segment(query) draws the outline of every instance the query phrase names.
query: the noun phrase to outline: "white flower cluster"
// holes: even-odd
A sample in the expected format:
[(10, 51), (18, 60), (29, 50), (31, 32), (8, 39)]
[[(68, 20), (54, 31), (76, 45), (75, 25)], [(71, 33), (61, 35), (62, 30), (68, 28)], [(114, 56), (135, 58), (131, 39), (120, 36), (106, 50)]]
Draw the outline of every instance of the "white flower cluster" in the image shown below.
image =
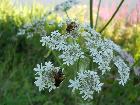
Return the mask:
[[(87, 99), (91, 99), (93, 98), (93, 94), (95, 91), (99, 92), (103, 83), (100, 83), (100, 79), (98, 75), (97, 74), (99, 69), (102, 73), (102, 77), (108, 70), (109, 72), (112, 68), (111, 64), (115, 63), (113, 64), (118, 68), (118, 72), (120, 76), (121, 77), (116, 80), (118, 80), (120, 84), (124, 86), (129, 78), (130, 69), (126, 63), (124, 61), (130, 62), (128, 63), (131, 64), (134, 62), (132, 57), (128, 54), (122, 51), (122, 49), (112, 41), (108, 39), (102, 38), (101, 35), (94, 30), (87, 26), (84, 26), (78, 22), (74, 20), (68, 20), (70, 19), (61, 22), (61, 27), (66, 26), (65, 32), (61, 33), (57, 30), (53, 31), (50, 35), (47, 34), (45, 30), (45, 20), (41, 20), (37, 22), (33, 22), (35, 23), (23, 26), (29, 30), (21, 30), (20, 34), (27, 34), (32, 33), (31, 36), (36, 33), (40, 34), (41, 38), (40, 42), (42, 43), (42, 46), (46, 46), (50, 49), (59, 51), (59, 56), (57, 57), (63, 60), (63, 64), (65, 64), (68, 66), (72, 65), (79, 59), (83, 59), (88, 57), (90, 56), (86, 56), (85, 52), (89, 51), (88, 52), (92, 58), (93, 62), (97, 64), (98, 66), (94, 68), (97, 70), (97, 72), (93, 71), (81, 71), (75, 79), (76, 80), (70, 80), (71, 85), (68, 86), (73, 88), (73, 92), (77, 88), (83, 96), (82, 96), (85, 100)], [(36, 71), (35, 83), (37, 87), (38, 86), (40, 91), (46, 88), (50, 89), (48, 90), (50, 91), (56, 88), (55, 84), (54, 73), (53, 75), (54, 70), (58, 70), (61, 68), (55, 67), (53, 66), (51, 62), (46, 62), (44, 66), (41, 64), (40, 66), (38, 63), (37, 68), (33, 69)], [(83, 39), (82, 46), (80, 42), (79, 44), (79, 39)], [(32, 27), (33, 28), (35, 33), (31, 32)]]
[(119, 84), (123, 85), (124, 86), (129, 78), (130, 70), (130, 69), (125, 63), (121, 57), (118, 56), (114, 58), (114, 63), (118, 69), (118, 73), (120, 74), (120, 78), (116, 80), (119, 80)]
[(105, 72), (110, 70), (111, 69), (110, 67), (110, 63), (113, 57), (113, 49), (109, 46), (112, 46), (109, 44), (111, 44), (109, 40), (105, 39), (103, 40), (100, 35), (100, 34), (96, 32), (95, 33), (93, 29), (90, 33), (88, 32), (83, 33), (85, 34), (85, 38), (86, 42), (85, 41), (87, 48), (87, 50), (88, 48), (90, 52), (93, 59), (93, 62), (97, 63), (99, 65), (98, 67), (102, 72), (103, 75)]
[[(42, 46), (46, 45), (47, 46), (53, 50), (57, 50), (61, 53), (59, 57), (60, 58), (63, 60), (63, 64), (69, 65), (73, 65), (79, 58), (83, 58), (85, 57), (84, 53), (84, 49), (81, 47), (79, 43), (77, 43), (77, 39), (79, 36), (81, 37), (83, 37), (85, 45), (86, 45), (86, 49), (89, 50), (90, 55), (92, 58), (94, 63), (98, 64), (98, 68), (95, 68), (102, 72), (102, 75), (106, 73), (106, 71), (110, 71), (111, 70), (111, 66), (114, 59), (115, 57), (116, 59), (116, 53), (113, 52), (117, 52), (119, 55), (122, 50), (121, 49), (121, 48), (112, 41), (108, 39), (102, 38), (101, 39), (101, 35), (94, 30), (87, 26), (78, 25), (80, 29), (78, 30), (79, 34), (80, 35), (76, 38), (70, 36), (70, 34), (67, 34), (67, 33), (63, 35), (57, 30), (57, 31), (52, 32), (50, 36), (43, 36), (40, 42), (42, 42)], [(68, 25), (74, 23), (73, 24), (73, 25), (78, 24), (80, 24), (76, 22), (75, 24), (73, 21), (68, 20), (70, 21), (69, 24), (67, 23), (66, 21), (67, 27), (68, 29)], [(121, 66), (127, 67), (125, 66), (127, 66), (124, 61)], [(125, 82), (124, 83), (125, 84), (128, 79), (127, 76), (125, 80), (121, 80)], [(70, 42), (68, 42), (68, 41), (70, 37), (72, 41)], [(129, 75), (129, 73), (130, 69), (128, 68), (129, 69), (127, 73), (125, 73)], [(73, 33), (74, 35), (74, 31), (70, 31), (72, 35)], [(80, 31), (84, 29), (86, 31), (80, 32)], [(119, 73), (121, 76), (121, 72), (119, 72)], [(116, 65), (116, 61), (114, 64)], [(120, 70), (118, 67), (118, 71)], [(125, 78), (120, 78), (122, 79), (124, 79)], [(64, 23), (66, 22), (62, 22)], [(66, 32), (67, 30), (66, 28)], [(121, 57), (120, 59), (122, 59)]]
[(72, 6), (78, 3), (78, 1), (76, 0), (69, 0), (62, 2), (62, 3), (55, 6), (54, 10), (57, 11), (65, 11), (69, 10)]
[(79, 44), (75, 43), (71, 44), (69, 44), (64, 50), (63, 52), (59, 57), (63, 59), (64, 64), (67, 64), (69, 67), (69, 65), (73, 65), (75, 61), (76, 61), (80, 58), (84, 58), (84, 52), (82, 52), (82, 49), (81, 49)]
[(98, 75), (96, 74), (98, 73), (93, 71), (88, 70), (82, 71), (78, 73), (77, 78), (74, 79), (76, 80), (70, 80), (70, 85), (68, 87), (74, 88), (73, 89), (72, 91), (74, 92), (77, 88), (80, 92), (81, 95), (82, 93), (82, 98), (84, 98), (84, 100), (89, 99), (93, 99), (93, 96), (94, 92), (98, 92), (98, 94), (101, 90), (101, 86), (102, 88), (103, 83), (100, 82), (100, 79)]
[[(78, 59), (87, 60), (87, 64), (84, 65), (92, 66), (89, 62), (89, 59), (91, 63), (92, 62), (97, 66), (95, 66), (93, 71), (87, 70), (87, 66), (83, 66), (85, 67), (83, 71), (78, 72), (77, 77), (74, 78), (74, 80), (69, 80), (70, 84), (71, 85), (67, 86), (73, 88), (72, 91), (79, 90), (81, 95), (84, 100), (89, 99), (93, 99), (93, 94), (96, 92), (100, 93), (102, 85), (104, 84), (100, 82), (100, 76), (99, 78), (98, 73), (102, 72), (101, 78), (107, 72), (111, 70), (113, 66), (116, 66), (117, 70), (118, 70), (119, 76), (118, 80), (120, 85), (125, 85), (129, 78), (130, 70), (129, 66), (124, 62), (127, 61), (131, 66), (134, 62), (133, 57), (128, 54), (122, 51), (122, 49), (112, 41), (108, 39), (102, 38), (102, 36), (88, 25), (83, 25), (77, 21), (75, 20), (68, 19), (64, 20), (58, 24), (58, 30), (53, 31), (49, 36), (45, 28), (46, 22), (46, 15), (45, 15), (40, 19), (36, 21), (35, 21), (31, 24), (24, 25), (22, 29), (20, 29), (18, 35), (27, 35), (27, 37), (31, 37), (35, 34), (37, 34), (41, 36), (41, 40), (42, 46), (46, 46), (51, 50), (57, 51), (59, 55), (54, 57), (59, 57), (56, 59), (62, 59), (63, 63), (64, 64), (68, 66), (73, 65)], [(61, 68), (57, 67), (54, 67), (52, 63), (50, 62), (45, 62), (45, 65), (40, 64), (37, 64), (37, 67), (33, 69), (36, 73), (36, 78), (35, 76), (36, 81), (34, 82), (39, 89), (39, 91), (44, 90), (45, 88), (49, 89), (49, 93), (52, 90), (58, 88), (55, 86), (59, 86), (59, 83), (61, 83), (63, 79), (63, 77), (62, 79), (63, 73), (58, 73)], [(78, 3), (77, 0), (68, 0), (60, 4), (55, 7), (54, 11), (62, 11), (66, 12), (68, 10), (74, 5)], [(55, 21), (51, 21), (48, 25), (52, 25), (56, 22)], [(140, 71), (138, 67), (137, 69), (138, 73)], [(60, 31), (59, 30), (60, 28), (64, 29)], [(55, 79), (54, 76), (58, 76)], [(57, 73), (57, 75), (53, 73)]]
[[(121, 48), (112, 41), (107, 39), (102, 39), (99, 33), (96, 32), (89, 27), (86, 27), (86, 32), (83, 33), (85, 37), (87, 49), (89, 49), (89, 51), (91, 55), (92, 59), (93, 57), (93, 62), (97, 63), (98, 65), (98, 69), (102, 71), (102, 75), (105, 74), (106, 71), (110, 71), (111, 67), (110, 64), (111, 62), (111, 66), (113, 61), (115, 62), (113, 63), (117, 66), (120, 77), (121, 78), (117, 80), (119, 80), (119, 84), (123, 85), (126, 84), (127, 80), (129, 79), (130, 69), (124, 61), (125, 60), (131, 59), (129, 61), (133, 62), (132, 56), (128, 58), (124, 57), (123, 56), (124, 60), (120, 57), (118, 59), (118, 55), (122, 52)], [(117, 52), (119, 54), (115, 55), (117, 54), (113, 52)]]
[(55, 50), (62, 51), (62, 54), (58, 57), (64, 60), (63, 61), (64, 63), (62, 64), (65, 64), (69, 66), (69, 65), (73, 65), (75, 61), (76, 61), (80, 58), (84, 58), (84, 54), (81, 49), (79, 44), (75, 43), (68, 44), (66, 40), (66, 39), (69, 37), (65, 35), (61, 35), (58, 30), (53, 32), (52, 32), (50, 36), (43, 36), (41, 40), (39, 41), (42, 42), (42, 46), (46, 46), (45, 45), (49, 47), (50, 49)]
[(45, 29), (45, 27), (46, 17), (44, 16), (40, 19), (34, 19), (34, 21), (30, 23), (26, 24), (21, 28), (20, 28), (18, 33), (16, 34), (19, 35), (27, 35), (27, 38), (33, 37), (33, 35), (37, 34), (42, 35), (46, 35), (47, 33)]
[(49, 90), (49, 92), (54, 89), (56, 89), (54, 75), (53, 73), (59, 71), (60, 68), (58, 67), (54, 67), (52, 63), (50, 62), (45, 62), (45, 63), (44, 67), (41, 62), (41, 64), (37, 64), (37, 66), (38, 67), (34, 68), (35, 73), (36, 72), (35, 76), (36, 75), (35, 79), (37, 80), (34, 82), (37, 87), (39, 87), (39, 91), (44, 90), (46, 88), (50, 89)]
[(42, 39), (40, 41), (42, 44), (42, 46), (46, 46), (45, 45), (49, 47), (50, 49), (55, 50), (60, 50), (58, 51), (63, 50), (66, 48), (66, 43), (67, 45), (66, 40), (67, 36), (61, 35), (61, 32), (60, 34), (58, 30), (55, 31), (51, 32), (51, 35), (49, 36), (42, 36)]

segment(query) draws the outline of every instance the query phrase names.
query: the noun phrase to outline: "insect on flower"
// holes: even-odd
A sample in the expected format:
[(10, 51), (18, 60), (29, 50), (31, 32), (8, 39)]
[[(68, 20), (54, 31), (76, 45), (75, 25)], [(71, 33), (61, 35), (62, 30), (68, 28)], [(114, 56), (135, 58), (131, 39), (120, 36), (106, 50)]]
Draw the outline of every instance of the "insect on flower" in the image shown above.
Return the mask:
[(72, 21), (72, 22), (69, 23), (68, 21), (66, 31), (69, 33), (72, 31), (76, 30), (78, 28), (78, 24), (77, 23)]
[(54, 74), (55, 84), (53, 84), (57, 87), (59, 87), (60, 83), (65, 79), (64, 74), (61, 69), (59, 70), (54, 72)]

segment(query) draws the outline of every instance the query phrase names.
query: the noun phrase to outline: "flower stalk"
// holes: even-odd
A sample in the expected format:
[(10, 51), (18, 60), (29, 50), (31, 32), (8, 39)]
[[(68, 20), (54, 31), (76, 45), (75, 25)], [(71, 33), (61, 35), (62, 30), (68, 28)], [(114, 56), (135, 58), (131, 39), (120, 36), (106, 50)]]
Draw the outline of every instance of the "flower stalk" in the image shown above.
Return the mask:
[(106, 24), (99, 32), (102, 33), (107, 27), (111, 22), (115, 16), (122, 5), (125, 0), (121, 0), (121, 1), (115, 12), (113, 14), (109, 20)]
[(70, 19), (70, 18), (67, 11), (65, 11), (65, 13), (68, 19)]
[(90, 0), (90, 27), (93, 28), (93, 0)]
[(61, 67), (63, 67), (62, 63), (61, 62), (55, 52), (56, 51), (52, 51), (52, 53), (56, 59), (56, 60)]
[(95, 29), (97, 28), (99, 15), (100, 8), (101, 4), (101, 0), (100, 0), (98, 6), (97, 14), (96, 18)]

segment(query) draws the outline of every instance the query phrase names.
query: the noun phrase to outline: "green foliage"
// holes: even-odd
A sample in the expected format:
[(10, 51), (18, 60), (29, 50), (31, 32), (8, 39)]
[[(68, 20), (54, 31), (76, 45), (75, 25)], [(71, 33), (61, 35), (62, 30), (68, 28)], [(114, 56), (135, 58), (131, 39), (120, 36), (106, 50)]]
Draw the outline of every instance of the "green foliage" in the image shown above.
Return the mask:
[[(100, 105), (139, 105), (140, 101), (140, 78), (133, 75), (130, 81), (125, 87), (121, 87), (116, 83), (103, 89), (103, 92), (92, 101), (86, 102), (81, 99), (77, 94), (73, 94), (66, 84), (61, 85), (61, 87), (50, 93), (46, 91), (39, 92), (37, 87), (34, 84), (34, 73), (33, 69), (37, 63), (48, 60), (50, 58), (43, 58), (47, 51), (41, 45), (39, 41), (39, 37), (37, 35), (31, 39), (27, 39), (23, 36), (24, 37), (17, 37), (16, 35), (19, 29), (23, 24), (31, 22), (35, 17), (41, 17), (45, 10), (42, 6), (36, 4), (30, 9), (27, 7), (23, 7), (20, 9), (15, 7), (7, 0), (1, 0), (0, 7), (0, 105), (97, 105), (100, 101)], [(111, 38), (121, 45), (124, 48), (131, 52), (134, 56), (138, 62), (140, 58), (140, 34), (139, 36), (140, 30), (140, 25), (126, 27), (123, 31), (122, 22), (110, 26), (104, 33), (106, 35), (111, 35)], [(70, 70), (75, 70), (75, 66), (71, 68), (67, 68), (68, 74), (72, 74)], [(121, 39), (117, 39), (117, 35), (122, 35)], [(50, 20), (56, 16), (51, 15)], [(64, 82), (68, 82), (67, 77)], [(53, 26), (51, 30), (57, 27)], [(130, 35), (130, 38), (125, 37)], [(59, 20), (59, 16), (57, 19)]]

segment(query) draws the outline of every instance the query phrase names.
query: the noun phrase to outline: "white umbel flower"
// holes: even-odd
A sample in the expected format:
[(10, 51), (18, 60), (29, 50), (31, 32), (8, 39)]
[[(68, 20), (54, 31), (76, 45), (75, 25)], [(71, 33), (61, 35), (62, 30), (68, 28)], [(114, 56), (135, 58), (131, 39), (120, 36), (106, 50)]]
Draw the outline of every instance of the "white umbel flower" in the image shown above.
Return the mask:
[(114, 63), (118, 69), (118, 74), (119, 72), (120, 78), (116, 80), (118, 80), (120, 82), (118, 83), (124, 86), (128, 80), (129, 79), (130, 69), (125, 63), (123, 59), (120, 57), (118, 56), (114, 58)]
[(46, 23), (46, 17), (42, 17), (38, 19), (36, 18), (30, 23), (23, 25), (23, 27), (19, 29), (19, 33), (18, 31), (17, 35), (27, 35), (27, 38), (30, 38), (34, 36), (35, 35), (46, 35), (47, 33), (45, 29), (45, 23), (46, 25), (45, 21)]
[(69, 65), (67, 66), (72, 65), (73, 65), (75, 61), (76, 61), (80, 58), (84, 58), (84, 52), (82, 52), (82, 49), (81, 49), (79, 44), (75, 43), (74, 43), (67, 45), (65, 48), (65, 49), (59, 57), (59, 58), (63, 59), (64, 64)]
[(93, 96), (94, 92), (98, 92), (98, 94), (101, 90), (101, 86), (102, 88), (103, 83), (100, 82), (100, 79), (98, 75), (97, 76), (97, 72), (92, 71), (88, 70), (86, 71), (82, 71), (78, 73), (77, 78), (74, 79), (76, 80), (70, 80), (70, 85), (67, 87), (70, 87), (74, 89), (71, 91), (75, 91), (76, 89), (80, 91), (80, 94), (82, 94), (82, 98), (84, 98), (84, 100), (91, 99), (93, 99)]
[(93, 62), (97, 63), (99, 66), (98, 65), (99, 70), (101, 70), (103, 75), (104, 73), (105, 75), (105, 72), (110, 70), (111, 69), (110, 67), (110, 63), (113, 58), (113, 52), (112, 45), (109, 45), (112, 43), (109, 43), (109, 40), (104, 40), (106, 39), (103, 40), (99, 34), (100, 33), (95, 32), (97, 31), (91, 30), (90, 29), (90, 28), (87, 30), (88, 32), (82, 34), (85, 34), (85, 38), (86, 42), (85, 41), (87, 48), (91, 54), (90, 54), (93, 59)]
[(66, 44), (66, 39), (67, 37), (63, 35), (60, 34), (58, 30), (51, 32), (51, 35), (49, 36), (43, 36), (40, 41), (42, 44), (42, 46), (46, 46), (45, 45), (49, 47), (50, 49), (55, 50), (60, 50), (58, 51), (63, 50), (64, 50), (66, 46), (67, 42)]
[(34, 82), (37, 87), (39, 87), (39, 91), (44, 90), (46, 87), (49, 91), (49, 92), (54, 89), (56, 89), (54, 75), (53, 73), (57, 71), (59, 71), (60, 68), (58, 67), (54, 67), (52, 63), (50, 62), (45, 62), (45, 63), (44, 67), (41, 62), (40, 66), (38, 63), (37, 66), (38, 67), (34, 68), (35, 73), (36, 72), (35, 76), (36, 75), (35, 79), (37, 80)]
[(76, 0), (67, 0), (65, 1), (60, 4), (56, 5), (54, 11), (65, 11), (69, 10), (72, 6), (77, 4), (79, 2)]

